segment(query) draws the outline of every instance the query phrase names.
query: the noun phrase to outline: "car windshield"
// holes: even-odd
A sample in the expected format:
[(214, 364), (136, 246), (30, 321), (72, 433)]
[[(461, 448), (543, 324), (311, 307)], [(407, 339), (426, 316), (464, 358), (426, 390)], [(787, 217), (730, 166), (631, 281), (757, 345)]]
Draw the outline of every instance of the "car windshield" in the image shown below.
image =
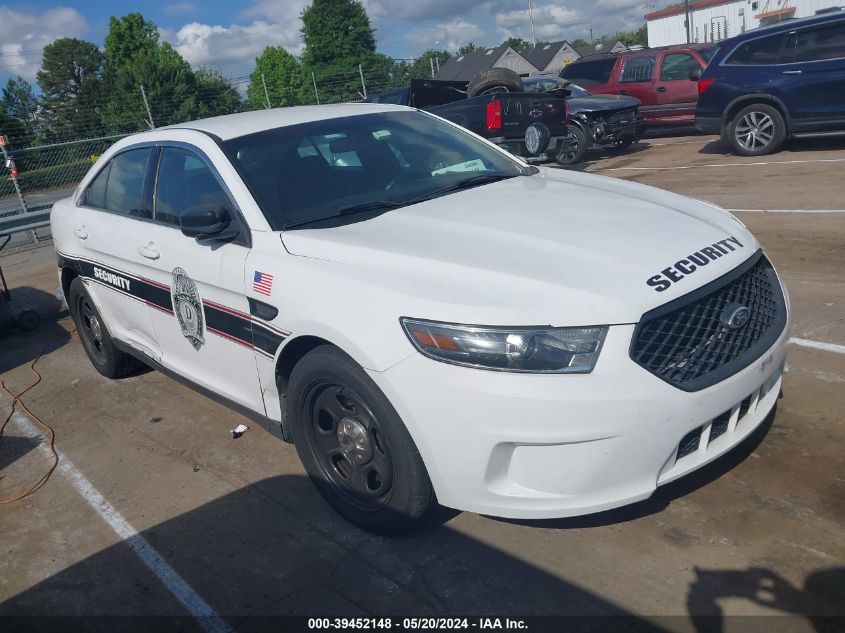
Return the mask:
[(537, 170), (526, 167), (466, 132), (425, 113), (414, 111), (389, 111), (323, 120), (263, 131), (223, 142), (223, 147), (262, 210), (273, 230), (333, 226), (340, 222), (357, 221), (399, 207), (507, 178), (530, 174)]
[(575, 84), (569, 84), (567, 87), (570, 93), (570, 97), (586, 97), (591, 96), (591, 93), (583, 88)]

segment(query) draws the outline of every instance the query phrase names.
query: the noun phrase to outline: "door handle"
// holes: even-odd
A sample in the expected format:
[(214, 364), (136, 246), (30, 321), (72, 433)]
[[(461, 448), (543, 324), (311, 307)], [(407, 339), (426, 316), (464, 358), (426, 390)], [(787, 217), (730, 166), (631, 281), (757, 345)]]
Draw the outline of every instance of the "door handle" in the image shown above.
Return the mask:
[(622, 90), (618, 93), (621, 95), (628, 95), (628, 91), (626, 90)]
[(663, 93), (667, 92), (667, 88), (662, 86), (656, 88), (656, 92)]
[(74, 233), (78, 239), (84, 240), (88, 238), (89, 236), (88, 232), (83, 228), (85, 227), (81, 227), (75, 229)]
[(803, 74), (803, 70), (787, 70), (782, 72), (782, 74), (787, 75), (798, 75)]
[(144, 257), (148, 259), (155, 260), (160, 257), (160, 251), (153, 242), (149, 242), (145, 245), (138, 246), (139, 253)]

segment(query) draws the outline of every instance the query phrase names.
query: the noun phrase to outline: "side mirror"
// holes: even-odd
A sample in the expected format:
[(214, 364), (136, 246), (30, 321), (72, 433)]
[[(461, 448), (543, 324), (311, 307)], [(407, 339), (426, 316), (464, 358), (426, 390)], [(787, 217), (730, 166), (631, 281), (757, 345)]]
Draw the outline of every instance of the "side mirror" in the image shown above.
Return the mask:
[(218, 205), (199, 205), (188, 209), (180, 216), (180, 230), (186, 236), (198, 239), (225, 239), (233, 236), (226, 229), (231, 225), (231, 215), (227, 209)]
[(693, 68), (692, 70), (691, 68), (689, 75), (689, 79), (696, 82), (700, 80), (702, 74), (702, 70), (699, 68)]

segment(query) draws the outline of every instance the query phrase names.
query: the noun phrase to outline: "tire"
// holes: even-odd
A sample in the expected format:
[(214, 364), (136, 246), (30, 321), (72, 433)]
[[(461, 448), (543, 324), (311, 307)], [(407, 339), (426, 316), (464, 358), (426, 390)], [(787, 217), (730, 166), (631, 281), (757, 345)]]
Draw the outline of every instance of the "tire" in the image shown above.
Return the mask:
[(555, 155), (555, 159), (558, 164), (566, 166), (583, 162), (590, 145), (590, 141), (585, 131), (578, 125), (570, 125), (569, 132), (574, 138), (574, 146), (569, 150), (562, 150)]
[(75, 277), (70, 284), (68, 304), (85, 351), (94, 368), (102, 375), (111, 379), (123, 377), (132, 372), (140, 364), (134, 358), (119, 349), (115, 346), (102, 317), (80, 279)]
[(775, 107), (766, 104), (758, 103), (745, 107), (734, 116), (729, 125), (728, 136), (731, 144), (736, 152), (743, 156), (759, 156), (766, 155), (779, 151), (786, 139), (786, 126), (782, 115)]
[(327, 502), (348, 521), (365, 530), (384, 535), (396, 535), (422, 522), (435, 503), (433, 489), (421, 456), (405, 426), (388, 400), (358, 364), (334, 346), (323, 345), (306, 354), (293, 368), (286, 395), (287, 413), (295, 446), (308, 475)]
[(491, 68), (477, 74), (469, 83), (467, 91), (467, 97), (472, 98), (483, 94), (487, 94), (493, 92), (524, 92), (524, 86), (521, 77), (515, 72), (506, 68)]

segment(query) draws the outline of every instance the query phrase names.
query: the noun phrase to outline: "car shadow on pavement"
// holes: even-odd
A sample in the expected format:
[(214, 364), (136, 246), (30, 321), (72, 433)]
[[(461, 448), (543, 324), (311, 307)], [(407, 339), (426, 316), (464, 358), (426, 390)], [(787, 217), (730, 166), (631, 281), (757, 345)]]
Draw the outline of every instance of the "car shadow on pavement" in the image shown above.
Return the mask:
[[(629, 613), (613, 603), (612, 598), (599, 596), (449, 527), (433, 524), (398, 538), (385, 538), (364, 532), (343, 521), (324, 503), (307, 477), (294, 475), (264, 479), (141, 531), (141, 536), (189, 586), (237, 631), (270, 630), (308, 630), (286, 627), (282, 621), (262, 618), (289, 615), (331, 617), (466, 614), (498, 616), (577, 616), (575, 631), (664, 631), (659, 625)], [(26, 629), (55, 629), (77, 625), (78, 630), (192, 630), (195, 622), (177, 616), (184, 611), (136, 556), (125, 540), (86, 558), (18, 593), (0, 605), (0, 622)], [(55, 534), (35, 555), (42, 559), (67, 553), (63, 534)], [(558, 632), (567, 622), (552, 621), (530, 630)], [(80, 497), (81, 511), (73, 514), (98, 522)], [(145, 621), (130, 616), (162, 616), (161, 621)], [(55, 616), (44, 621), (30, 616)]]
[(38, 313), (40, 320), (39, 326), (31, 332), (25, 332), (12, 324), (0, 328), (0, 375), (12, 369), (29, 363), (40, 354), (47, 354), (63, 346), (70, 340), (71, 320), (64, 324), (59, 323), (70, 316), (63, 302), (50, 293), (33, 287), (23, 286), (10, 289), (13, 300), (13, 310), (31, 309)]
[(806, 578), (802, 587), (796, 587), (777, 573), (761, 567), (752, 567), (745, 570), (727, 570), (695, 568), (695, 579), (689, 588), (687, 596), (687, 608), (697, 633), (722, 633), (727, 629), (726, 622), (731, 617), (726, 615), (717, 600), (729, 598), (740, 598), (781, 613), (801, 616), (807, 618), (816, 633), (841, 633), (845, 622), (845, 567), (835, 566), (814, 571)]
[(720, 478), (744, 461), (761, 443), (773, 425), (777, 410), (777, 405), (759, 426), (741, 444), (712, 462), (693, 472), (679, 479), (659, 487), (649, 499), (615, 509), (588, 515), (558, 519), (528, 520), (505, 519), (492, 517), (494, 520), (549, 529), (576, 529), (605, 526), (631, 521), (658, 513), (666, 509), (672, 501), (686, 496)]

